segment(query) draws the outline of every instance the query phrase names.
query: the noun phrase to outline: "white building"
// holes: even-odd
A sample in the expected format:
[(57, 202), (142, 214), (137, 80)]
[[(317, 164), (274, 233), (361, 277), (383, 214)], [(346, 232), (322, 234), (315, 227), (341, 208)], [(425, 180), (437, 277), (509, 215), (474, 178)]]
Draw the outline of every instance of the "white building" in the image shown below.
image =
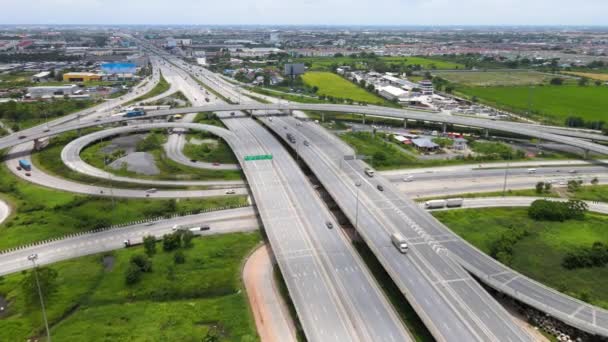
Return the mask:
[(389, 100), (397, 100), (400, 98), (406, 97), (408, 94), (408, 92), (400, 88), (393, 86), (388, 85), (390, 86), (385, 86), (380, 88), (379, 93), (379, 95)]
[(428, 95), (432, 96), (434, 93), (434, 88), (432, 82), (429, 80), (424, 80), (419, 82), (419, 86), (421, 90), (422, 95)]
[(44, 82), (48, 81), (49, 78), (51, 73), (48, 71), (43, 71), (32, 76), (31, 78), (32, 82)]
[(33, 98), (51, 97), (56, 96), (70, 95), (74, 95), (80, 88), (76, 85), (66, 85), (64, 86), (49, 86), (29, 87), (27, 90), (28, 94), (26, 96)]

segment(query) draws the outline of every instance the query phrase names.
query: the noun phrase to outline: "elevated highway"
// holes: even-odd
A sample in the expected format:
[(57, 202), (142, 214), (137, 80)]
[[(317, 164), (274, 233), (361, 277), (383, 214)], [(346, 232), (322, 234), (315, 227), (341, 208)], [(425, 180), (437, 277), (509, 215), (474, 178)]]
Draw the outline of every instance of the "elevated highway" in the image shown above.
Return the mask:
[[(280, 131), (283, 125), (287, 126), (289, 131), (298, 135), (299, 140), (308, 140), (311, 148), (302, 148), (299, 152), (320, 179), (324, 179), (326, 174), (337, 174), (336, 179), (351, 179), (342, 185), (355, 191), (355, 182), (362, 183), (361, 189), (370, 199), (366, 206), (375, 207), (378, 212), (399, 211), (403, 213), (401, 226), (419, 226), (424, 243), (446, 249), (448, 256), (486, 284), (566, 323), (589, 333), (608, 337), (608, 311), (583, 302), (554, 290), (524, 276), (498, 262), (459, 237), (413, 202), (395, 190), (391, 182), (381, 176), (367, 177), (363, 171), (368, 166), (361, 160), (344, 160), (344, 156), (354, 154), (353, 150), (339, 139), (312, 122), (303, 122), (298, 125), (296, 118), (278, 118), (266, 123), (276, 131)], [(329, 181), (323, 182), (326, 187), (334, 187), (338, 180)], [(411, 241), (414, 245), (418, 241), (414, 235)], [(317, 161), (326, 159), (325, 166)], [(378, 185), (383, 185), (383, 191), (378, 191)]]

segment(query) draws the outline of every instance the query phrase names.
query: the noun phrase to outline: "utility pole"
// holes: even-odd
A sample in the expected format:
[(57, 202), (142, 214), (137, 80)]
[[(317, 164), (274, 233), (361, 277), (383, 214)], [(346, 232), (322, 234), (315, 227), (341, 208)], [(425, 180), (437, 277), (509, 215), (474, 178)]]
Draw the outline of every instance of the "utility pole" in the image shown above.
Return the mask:
[(38, 255), (36, 254), (32, 254), (28, 256), (28, 260), (32, 261), (34, 271), (35, 279), (39, 296), (42, 312), (44, 322), (47, 336), (47, 342), (51, 342), (51, 338), (50, 333), (47, 317), (40, 285), (39, 280), (37, 273), (37, 268), (36, 261), (38, 257)]

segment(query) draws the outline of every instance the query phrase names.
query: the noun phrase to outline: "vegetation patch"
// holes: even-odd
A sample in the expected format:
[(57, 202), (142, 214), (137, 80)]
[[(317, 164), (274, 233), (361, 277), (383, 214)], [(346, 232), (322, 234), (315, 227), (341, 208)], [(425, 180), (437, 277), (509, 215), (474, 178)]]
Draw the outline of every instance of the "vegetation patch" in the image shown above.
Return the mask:
[[(45, 294), (45, 302), (53, 339), (61, 341), (111, 341), (138, 340), (193, 341), (236, 341), (247, 342), (258, 341), (256, 330), (240, 278), (240, 269), (243, 258), (261, 241), (259, 233), (239, 233), (226, 235), (216, 235), (192, 240), (190, 246), (175, 251), (165, 252), (160, 251), (151, 256), (145, 256), (143, 247), (134, 247), (62, 262), (38, 269), (38, 274), (42, 281)], [(8, 299), (7, 315), (0, 322), (0, 341), (21, 341), (43, 335), (44, 327), (42, 322), (37, 292), (32, 286), (32, 270), (3, 277), (0, 283), (0, 293)], [(139, 281), (129, 284), (125, 279), (128, 269), (136, 266), (140, 270)], [(115, 263), (111, 269), (104, 268), (103, 258), (112, 255)], [(183, 263), (175, 263), (175, 257), (179, 252), (183, 257)]]
[(510, 70), (506, 71), (436, 71), (434, 74), (451, 82), (469, 86), (510, 86), (533, 85), (537, 85), (549, 82), (555, 75), (532, 71), (517, 71)]
[(578, 117), (589, 122), (606, 121), (604, 108), (608, 108), (608, 87), (568, 85), (546, 85), (533, 87), (522, 86), (504, 87), (458, 87), (457, 90), (461, 93), (486, 104), (520, 114), (532, 116), (546, 122), (565, 126), (567, 117)]
[(154, 88), (147, 93), (135, 99), (128, 102), (129, 103), (136, 103), (159, 95), (169, 90), (170, 89), (170, 85), (166, 80), (161, 73), (159, 81)]
[(487, 208), (485, 209), (468, 209), (432, 212), (434, 216), (456, 233), (486, 253), (500, 258), (497, 252), (510, 251), (506, 262), (517, 271), (555, 289), (595, 305), (608, 309), (608, 293), (605, 289), (605, 285), (608, 280), (608, 268), (595, 266), (569, 269), (563, 266), (563, 260), (568, 254), (592, 247), (595, 242), (608, 241), (608, 216), (594, 213), (587, 213), (583, 219), (559, 221), (536, 220), (529, 217), (527, 208)]
[(344, 99), (349, 99), (356, 102), (372, 103), (382, 105), (385, 100), (363, 89), (349, 81), (335, 74), (328, 72), (308, 72), (301, 76), (306, 85), (312, 88), (318, 88), (317, 94), (323, 96)]
[(21, 102), (11, 101), (0, 103), (0, 119), (9, 127), (15, 131), (17, 131), (41, 124), (48, 120), (67, 115), (74, 112), (81, 111), (98, 103), (91, 100), (55, 100), (47, 101)]

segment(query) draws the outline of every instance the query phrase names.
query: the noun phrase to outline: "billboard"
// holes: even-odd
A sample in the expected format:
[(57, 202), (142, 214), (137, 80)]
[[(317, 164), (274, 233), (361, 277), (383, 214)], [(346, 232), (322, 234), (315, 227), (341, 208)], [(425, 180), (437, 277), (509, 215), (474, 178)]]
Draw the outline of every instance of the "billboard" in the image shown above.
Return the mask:
[(305, 68), (304, 64), (300, 63), (297, 63), (293, 64), (285, 64), (284, 69), (284, 75), (288, 76), (292, 76), (292, 77), (303, 74), (305, 72)]
[(136, 64), (132, 63), (117, 63), (111, 62), (113, 63), (103, 63), (101, 66), (102, 71), (107, 74), (134, 74), (136, 71)]

